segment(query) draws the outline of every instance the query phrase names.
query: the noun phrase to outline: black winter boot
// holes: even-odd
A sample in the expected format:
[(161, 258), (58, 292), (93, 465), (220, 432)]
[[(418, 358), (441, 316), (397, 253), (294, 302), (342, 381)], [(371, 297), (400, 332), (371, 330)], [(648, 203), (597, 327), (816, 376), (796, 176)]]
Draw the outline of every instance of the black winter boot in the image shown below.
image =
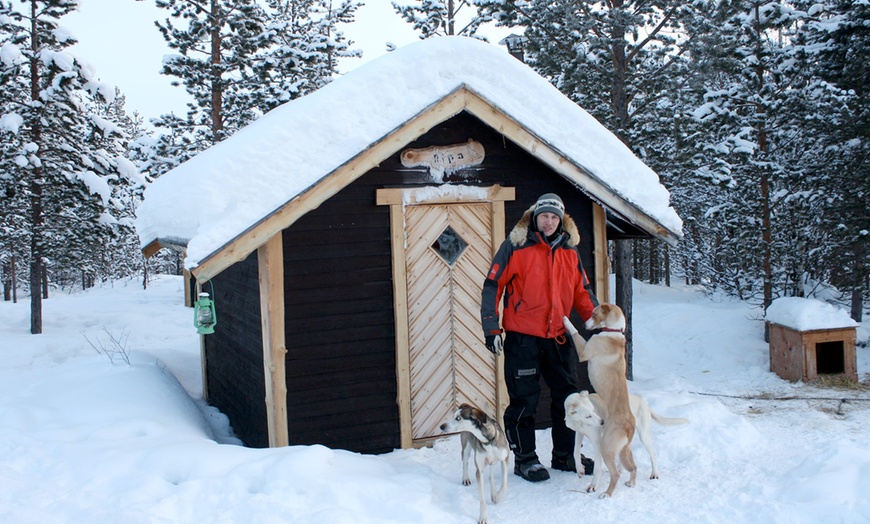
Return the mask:
[(549, 473), (543, 465), (539, 462), (537, 458), (532, 459), (532, 460), (524, 462), (519, 462), (515, 460), (515, 466), (514, 473), (528, 481), (533, 482), (539, 482), (547, 480), (550, 478)]
[(569, 472), (577, 472), (574, 458), (572, 453), (563, 454), (554, 452), (551, 461), (551, 467), (554, 469)]

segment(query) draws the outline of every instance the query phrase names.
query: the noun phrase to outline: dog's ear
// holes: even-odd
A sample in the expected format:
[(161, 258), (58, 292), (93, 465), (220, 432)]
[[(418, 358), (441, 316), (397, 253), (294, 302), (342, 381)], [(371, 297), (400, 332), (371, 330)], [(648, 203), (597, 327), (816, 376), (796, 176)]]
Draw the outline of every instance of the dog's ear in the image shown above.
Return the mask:
[(486, 423), (488, 416), (482, 410), (475, 408), (471, 410), (472, 415), (482, 427)]
[(584, 391), (580, 391), (579, 394), (581, 397), (588, 398), (589, 394), (590, 393), (586, 390), (582, 390)]

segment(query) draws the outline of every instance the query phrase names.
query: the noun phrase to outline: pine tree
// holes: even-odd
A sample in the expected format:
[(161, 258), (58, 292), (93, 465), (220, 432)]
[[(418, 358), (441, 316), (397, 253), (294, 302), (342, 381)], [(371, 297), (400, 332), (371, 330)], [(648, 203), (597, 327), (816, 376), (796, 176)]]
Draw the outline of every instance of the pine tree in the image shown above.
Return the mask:
[(169, 10), (170, 18), (156, 23), (168, 45), (179, 53), (164, 60), (163, 73), (177, 78), (176, 85), (183, 85), (193, 99), (184, 118), (174, 114), (164, 115), (152, 122), (165, 133), (160, 137), (151, 174), (155, 176), (229, 136), (277, 105), (308, 93), (325, 85), (336, 71), (337, 59), (357, 53), (348, 50), (349, 43), (337, 28), (338, 23), (351, 23), (360, 1), (345, 0), (335, 9), (331, 0), (213, 0), (202, 2), (191, 0), (157, 0), (157, 6)]
[(706, 131), (698, 153), (711, 168), (707, 171), (728, 179), (727, 190), (705, 214), (709, 235), (716, 248), (713, 281), (744, 298), (757, 298), (766, 309), (776, 295), (796, 293), (798, 281), (808, 268), (811, 239), (806, 233), (809, 217), (809, 201), (815, 195), (807, 183), (814, 174), (807, 169), (809, 158), (802, 146), (809, 137), (805, 128), (807, 109), (811, 104), (803, 87), (803, 78), (796, 66), (796, 49), (792, 43), (803, 26), (806, 14), (790, 5), (737, 0), (721, 3), (711, 18), (719, 30), (699, 36), (696, 52), (705, 69), (698, 70), (705, 80), (704, 103), (694, 114)]
[(136, 114), (128, 115), (125, 108), (126, 98), (117, 87), (114, 98), (106, 104), (97, 104), (96, 111), (98, 117), (112, 123), (117, 129), (113, 136), (124, 136), (125, 140), (100, 140), (102, 146), (110, 149), (118, 160), (118, 176), (110, 179), (111, 197), (102, 221), (105, 225), (107, 234), (102, 245), (95, 250), (95, 263), (100, 263), (96, 274), (104, 280), (129, 277), (143, 271), (144, 258), (139, 248), (139, 240), (133, 225), (136, 209), (143, 199), (144, 190), (149, 180), (137, 164), (138, 154), (137, 141), (148, 134), (142, 118)]
[(419, 39), (425, 39), (437, 36), (457, 35), (475, 37), (483, 19), (473, 13), (468, 13), (470, 17), (467, 22), (459, 21), (459, 16), (465, 7), (469, 12), (473, 4), (472, 0), (418, 0), (417, 5), (413, 4), (400, 3), (393, 1), (392, 5), (395, 11), (407, 22), (413, 25), (414, 29), (420, 32)]
[(0, 5), (0, 34), (3, 39), (2, 84), (3, 102), (0, 131), (3, 135), (2, 165), (7, 191), (11, 188), (16, 203), (27, 203), (26, 215), (18, 204), (13, 219), (25, 224), (29, 242), (31, 313), (31, 333), (42, 333), (42, 299), (47, 296), (47, 260), (59, 275), (71, 266), (84, 260), (79, 244), (96, 243), (102, 229), (100, 219), (108, 202), (107, 182), (117, 174), (117, 159), (103, 150), (92, 147), (94, 136), (111, 134), (113, 130), (88, 112), (88, 100), (112, 98), (112, 89), (94, 79), (92, 69), (65, 50), (76, 41), (58, 25), (60, 19), (78, 6), (76, 0), (26, 0), (19, 11), (10, 2)]
[(353, 0), (343, 0), (336, 7), (331, 0), (267, 0), (268, 19), (267, 30), (269, 46), (258, 54), (251, 68), (251, 82), (257, 87), (251, 93), (251, 102), (260, 115), (287, 101), (306, 95), (326, 85), (338, 72), (338, 59), (360, 55), (361, 51), (350, 49), (351, 43), (338, 28), (339, 24), (351, 24), (361, 2)]
[(798, 2), (808, 12), (808, 20), (796, 41), (799, 46), (806, 79), (803, 90), (810, 101), (805, 121), (812, 139), (806, 142), (806, 149), (814, 155), (811, 168), (815, 188), (820, 196), (813, 201), (813, 231), (816, 235), (815, 255), (818, 259), (818, 268), (812, 276), (821, 280), (827, 280), (849, 294), (852, 318), (861, 321), (870, 272), (870, 251), (867, 247), (870, 240), (870, 215), (867, 204), (870, 192), (870, 116), (870, 7), (866, 3), (849, 0), (830, 0), (824, 3)]
[(156, 0), (156, 6), (170, 11), (170, 17), (156, 24), (170, 48), (178, 52), (164, 59), (162, 73), (176, 78), (174, 85), (182, 85), (193, 98), (186, 116), (166, 115), (154, 121), (154, 125), (185, 134), (187, 140), (175, 146), (187, 150), (179, 156), (182, 161), (191, 155), (221, 141), (228, 135), (248, 123), (255, 117), (254, 108), (241, 102), (253, 88), (247, 83), (249, 76), (243, 73), (251, 67), (252, 58), (269, 43), (265, 37), (267, 20), (266, 13), (256, 0)]

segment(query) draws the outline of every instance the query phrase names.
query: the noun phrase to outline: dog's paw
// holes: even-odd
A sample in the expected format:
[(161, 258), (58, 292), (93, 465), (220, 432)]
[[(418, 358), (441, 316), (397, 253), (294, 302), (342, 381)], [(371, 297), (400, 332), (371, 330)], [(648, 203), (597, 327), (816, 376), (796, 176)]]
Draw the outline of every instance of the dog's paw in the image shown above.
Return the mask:
[(652, 480), (659, 479), (659, 478), (658, 474), (654, 473), (652, 473), (649, 478)]
[(601, 499), (609, 498), (610, 496), (607, 492), (603, 492), (605, 493), (600, 494), (598, 498)]
[(563, 324), (566, 329), (570, 335), (574, 335), (578, 333), (578, 331), (575, 326), (571, 322), (567, 316), (563, 316)]
[(586, 488), (586, 492), (588, 493), (592, 493), (596, 491), (598, 487), (593, 484), (591, 484)]
[(635, 486), (635, 482), (634, 480), (630, 480), (625, 483), (625, 485), (628, 487), (633, 487)]

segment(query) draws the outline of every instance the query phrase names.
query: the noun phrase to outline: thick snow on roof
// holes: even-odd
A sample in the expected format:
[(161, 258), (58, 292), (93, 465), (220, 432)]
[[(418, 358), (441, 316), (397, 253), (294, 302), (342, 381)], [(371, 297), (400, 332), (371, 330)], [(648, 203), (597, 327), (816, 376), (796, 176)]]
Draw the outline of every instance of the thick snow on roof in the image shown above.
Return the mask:
[(528, 67), (495, 45), (463, 37), (439, 37), (411, 44), (361, 66), (314, 93), (282, 105), (225, 140), (166, 173), (147, 188), (135, 222), (143, 247), (160, 238), (187, 241), (187, 266), (191, 268), (262, 219), (380, 139), (390, 134), (424, 109), (465, 85), (581, 167), (593, 174), (629, 202), (679, 236), (683, 223), (669, 204), (669, 194), (654, 173), (601, 124)]
[(794, 297), (785, 297), (774, 300), (767, 310), (765, 316), (767, 321), (800, 331), (806, 331), (852, 327), (857, 327), (857, 323), (849, 316), (847, 312), (828, 303), (814, 299)]

